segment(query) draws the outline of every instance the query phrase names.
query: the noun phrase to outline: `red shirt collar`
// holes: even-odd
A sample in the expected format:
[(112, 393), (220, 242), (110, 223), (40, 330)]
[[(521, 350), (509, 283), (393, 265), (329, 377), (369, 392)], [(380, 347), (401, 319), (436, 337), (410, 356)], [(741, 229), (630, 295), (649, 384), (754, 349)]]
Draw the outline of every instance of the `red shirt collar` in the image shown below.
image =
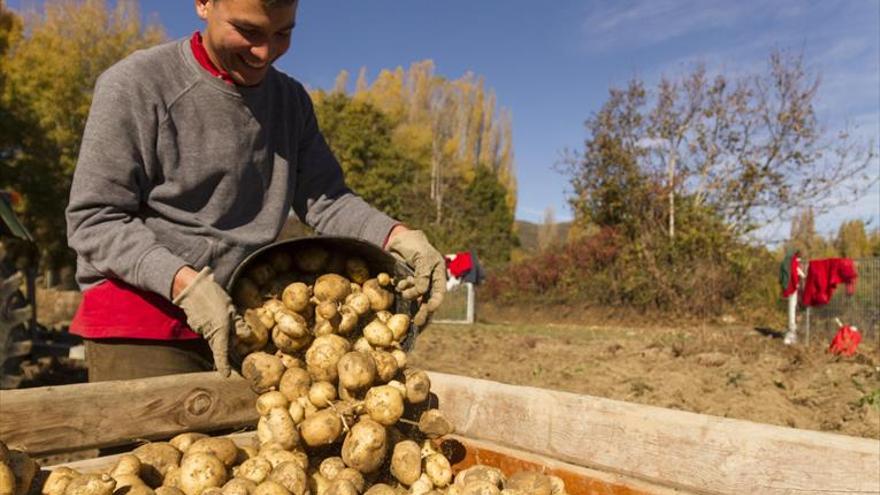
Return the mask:
[(194, 56), (201, 66), (213, 76), (221, 79), (231, 85), (235, 84), (229, 73), (215, 66), (213, 62), (211, 61), (203, 43), (202, 37), (199, 31), (195, 31), (190, 40), (190, 45)]

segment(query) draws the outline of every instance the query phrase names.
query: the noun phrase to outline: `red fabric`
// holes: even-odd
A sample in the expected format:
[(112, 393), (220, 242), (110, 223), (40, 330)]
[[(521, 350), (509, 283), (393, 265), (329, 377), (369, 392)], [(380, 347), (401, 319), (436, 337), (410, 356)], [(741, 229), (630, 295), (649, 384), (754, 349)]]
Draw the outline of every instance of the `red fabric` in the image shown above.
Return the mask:
[(111, 338), (127, 338), (157, 340), (185, 340), (201, 338), (187, 326), (183, 311), (166, 299), (155, 293), (138, 289), (118, 280), (109, 279), (85, 291), (81, 302), (70, 326), (71, 333), (90, 339)]
[(451, 260), (447, 259), (447, 270), (453, 277), (457, 278), (461, 277), (473, 268), (473, 264), (470, 252), (462, 252), (456, 254), (455, 258)]
[(858, 276), (853, 261), (845, 258), (831, 258), (819, 260), (810, 260), (802, 300), (803, 306), (821, 306), (829, 303), (838, 284), (843, 283), (847, 284), (847, 292), (850, 296), (854, 293), (856, 280)]
[(214, 64), (211, 60), (204, 46), (200, 32), (196, 31), (190, 39), (190, 45), (194, 56), (201, 66), (207, 70), (212, 75), (221, 79), (231, 85), (235, 83), (234, 82), (229, 73), (218, 68)]
[(859, 331), (847, 325), (841, 327), (833, 339), (829, 347), (828, 352), (835, 354), (840, 354), (848, 357), (855, 354), (862, 337)]
[(799, 283), (799, 274), (798, 270), (799, 266), (799, 258), (796, 253), (791, 259), (789, 270), (790, 270), (790, 274), (788, 286), (783, 290), (783, 297), (787, 298), (796, 292), (797, 292)]

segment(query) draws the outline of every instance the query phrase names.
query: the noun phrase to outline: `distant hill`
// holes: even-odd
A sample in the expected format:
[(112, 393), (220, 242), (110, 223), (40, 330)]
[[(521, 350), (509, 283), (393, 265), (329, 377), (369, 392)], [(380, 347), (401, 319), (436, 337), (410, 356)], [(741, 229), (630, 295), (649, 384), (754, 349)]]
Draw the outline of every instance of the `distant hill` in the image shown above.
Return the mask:
[[(522, 220), (516, 220), (515, 222), (517, 233), (520, 243), (520, 247), (523, 251), (530, 252), (538, 251), (538, 232), (542, 225)], [(557, 232), (557, 242), (564, 242), (567, 237), (572, 222), (560, 222), (556, 224)]]

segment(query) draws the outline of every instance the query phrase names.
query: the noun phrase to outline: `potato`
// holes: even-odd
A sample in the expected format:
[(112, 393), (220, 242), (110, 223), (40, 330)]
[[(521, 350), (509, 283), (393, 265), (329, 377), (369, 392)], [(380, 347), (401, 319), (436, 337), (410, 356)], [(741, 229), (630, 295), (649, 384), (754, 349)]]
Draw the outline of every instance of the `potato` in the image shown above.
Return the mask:
[(437, 409), (429, 409), (421, 414), (419, 419), (418, 426), (419, 430), (429, 438), (434, 439), (454, 432), (454, 425)]
[(291, 269), (293, 262), (291, 255), (284, 251), (276, 250), (268, 254), (266, 258), (269, 264), (276, 274), (286, 273)]
[(274, 313), (274, 318), (276, 323), (275, 327), (286, 335), (295, 339), (299, 339), (308, 335), (308, 325), (306, 319), (300, 314), (286, 308), (282, 308)]
[(339, 333), (337, 329), (338, 325), (333, 322), (317, 318), (314, 326), (312, 331), (315, 336), (321, 336), (335, 334)]
[(367, 264), (361, 257), (349, 257), (345, 263), (345, 272), (349, 279), (358, 284), (362, 284), (370, 278), (370, 272)]
[(282, 300), (283, 306), (289, 310), (300, 314), (307, 310), (311, 297), (311, 291), (307, 285), (301, 282), (295, 282), (286, 286), (282, 294)]
[(464, 485), (478, 481), (485, 481), (490, 483), (499, 488), (503, 485), (505, 479), (502, 472), (498, 468), (482, 465), (476, 465), (461, 471), (455, 476), (455, 485)]
[(357, 292), (349, 295), (345, 300), (345, 305), (351, 307), (358, 316), (364, 316), (370, 311), (371, 305), (369, 297), (364, 292)]
[(342, 422), (338, 415), (331, 409), (323, 409), (308, 417), (299, 425), (300, 434), (304, 443), (310, 447), (316, 447), (328, 445), (333, 443), (338, 439), (342, 432)]
[(342, 470), (347, 468), (341, 457), (335, 456), (324, 459), (320, 464), (318, 470), (327, 480), (333, 480)]
[(433, 490), (433, 485), (429, 478), (428, 478), (426, 474), (422, 474), (419, 479), (414, 482), (410, 487), (409, 493), (415, 495), (425, 495)]
[(393, 305), (394, 299), (393, 293), (381, 287), (376, 279), (369, 279), (362, 284), (362, 292), (369, 297), (371, 309), (376, 312), (380, 311), (387, 310)]
[[(40, 492), (43, 495), (63, 495), (68, 484), (75, 478), (80, 476), (80, 473), (68, 467), (58, 467), (51, 471), (44, 482)], [(5, 463), (0, 463), (0, 486), (4, 485), (4, 476), (12, 476), (11, 480), (13, 484), (6, 486), (14, 487), (14, 476), (10, 468)], [(14, 491), (6, 491), (0, 488), (0, 493), (11, 495)], [(8, 475), (3, 475), (3, 469), (8, 470)]]
[(242, 373), (245, 379), (249, 381), (253, 391), (259, 394), (275, 389), (278, 385), (283, 373), (285, 372), (285, 368), (281, 360), (277, 357), (271, 354), (264, 352), (255, 352), (246, 356), (242, 365)]
[(403, 485), (409, 486), (416, 482), (422, 474), (421, 469), (421, 454), (420, 447), (413, 440), (404, 440), (395, 445), (392, 453), (390, 473)]
[(212, 454), (222, 461), (226, 469), (230, 468), (235, 464), (238, 457), (238, 449), (235, 443), (230, 438), (216, 438), (209, 437), (196, 440), (189, 448), (185, 454), (188, 455), (198, 452), (204, 452)]
[(163, 478), (162, 486), (166, 486), (170, 487), (179, 488), (180, 484), (179, 469), (180, 471), (179, 465), (173, 465), (169, 466)]
[(267, 459), (260, 457), (253, 457), (245, 461), (233, 469), (233, 474), (235, 477), (251, 481), (257, 484), (267, 479), (273, 467)]
[(434, 486), (440, 488), (446, 487), (452, 480), (452, 469), (450, 464), (446, 457), (439, 453), (429, 454), (425, 459), (425, 472), (431, 480)]
[(430, 380), (428, 376), (424, 371), (415, 369), (408, 369), (404, 371), (405, 379), (405, 384), (407, 392), (406, 397), (407, 401), (413, 404), (420, 403), (427, 399), (430, 391)]
[(295, 338), (286, 333), (277, 326), (271, 332), (272, 342), (279, 350), (290, 354), (295, 353), (309, 346), (312, 341), (312, 336), (308, 334), (302, 337)]
[(398, 492), (388, 485), (382, 483), (378, 483), (371, 486), (363, 495), (397, 495)]
[(336, 388), (332, 383), (324, 381), (319, 381), (312, 384), (308, 394), (309, 401), (317, 407), (320, 408), (327, 407), (337, 397), (336, 392)]
[(500, 489), (493, 484), (487, 481), (474, 481), (463, 486), (462, 491), (462, 495), (500, 495)]
[[(0, 463), (8, 463), (9, 457), (9, 449), (7, 445), (0, 439)], [(0, 246), (0, 249), (2, 249), (2, 246)]]
[(284, 372), (279, 383), (279, 390), (291, 403), (302, 397), (307, 397), (312, 381), (311, 377), (308, 371), (300, 368), (290, 368)]
[(446, 495), (462, 495), (463, 491), (461, 487), (458, 485), (454, 485), (454, 484), (447, 487), (446, 491)]
[(299, 436), (294, 423), (287, 409), (282, 407), (273, 407), (266, 416), (263, 416), (259, 419), (257, 427), (257, 435), (261, 444), (272, 442), (278, 443), (284, 450), (289, 450), (295, 447), (299, 444)]
[(358, 322), (358, 314), (351, 306), (343, 305), (339, 309), (340, 320), (338, 324), (337, 332), (341, 335), (348, 336), (356, 329)]
[(274, 354), (281, 359), (286, 369), (293, 368), (303, 368), (303, 363), (301, 359), (297, 357), (287, 354), (279, 350)]
[(375, 313), (375, 317), (384, 323), (388, 324), (387, 323), (393, 315), (392, 313), (386, 310), (381, 310), (383, 311), (378, 311)]
[(258, 454), (258, 449), (251, 445), (247, 445), (239, 447), (239, 459), (243, 462), (248, 459), (256, 457)]
[(410, 321), (410, 317), (405, 314), (393, 314), (386, 324), (391, 330), (393, 334), (393, 340), (400, 342), (406, 335), (409, 329)]
[(309, 246), (298, 250), (292, 253), (295, 266), (300, 270), (309, 273), (319, 273), (324, 269), (329, 259), (329, 253), (321, 247), (313, 246)]
[(250, 495), (256, 490), (257, 483), (251, 480), (242, 478), (232, 478), (223, 485), (222, 489), (223, 495)]
[(274, 448), (270, 448), (260, 452), (260, 457), (268, 461), (273, 469), (277, 466), (285, 462), (292, 462), (298, 465), (304, 470), (308, 469), (309, 463), (308, 456), (303, 452), (297, 450), (291, 451), (281, 449), (279, 445)]
[(269, 480), (267, 480), (259, 484), (258, 484), (252, 495), (291, 495), (289, 491), (283, 486), (279, 483)]
[(269, 330), (263, 321), (260, 316), (261, 309), (249, 309), (245, 311), (243, 318), (245, 322), (244, 331), (237, 328), (234, 337), (234, 344), (236, 352), (240, 355), (244, 356), (252, 352), (262, 349), (268, 341)]
[(564, 481), (560, 477), (552, 475), (546, 475), (550, 482), (551, 486), (551, 495), (565, 495), (566, 493)]
[(112, 495), (116, 485), (116, 481), (111, 478), (108, 474), (84, 474), (72, 479), (67, 485), (64, 492), (65, 495)]
[(267, 286), (274, 277), (275, 273), (271, 266), (266, 263), (256, 263), (248, 270), (245, 276), (248, 279), (252, 280), (257, 286), (262, 287)]
[(404, 410), (404, 397), (396, 388), (386, 385), (371, 388), (367, 391), (364, 402), (364, 406), (370, 418), (375, 421), (384, 426), (390, 426), (396, 423), (402, 415)]
[(377, 369), (375, 361), (370, 355), (360, 352), (349, 352), (342, 356), (337, 364), (337, 368), (340, 386), (350, 390), (357, 390), (364, 389), (372, 385), (376, 378), (377, 373)]
[[(209, 437), (205, 434), (196, 432), (188, 432), (179, 434), (169, 440), (169, 444), (174, 447), (182, 453), (186, 453), (189, 447), (197, 440)], [(122, 464), (122, 457), (117, 465)]]
[(121, 488), (141, 486), (147, 487), (144, 481), (135, 474), (120, 474), (115, 476), (111, 476), (116, 483), (115, 485), (114, 492), (118, 492)]
[(270, 474), (268, 479), (278, 483), (288, 490), (292, 495), (304, 495), (308, 487), (306, 472), (296, 463), (292, 462), (283, 462), (275, 467)]
[(301, 403), (300, 405), (299, 399), (295, 401), (291, 402), (288, 408), (288, 412), (295, 425), (299, 425), (303, 421), (305, 417), (305, 409)]
[(227, 481), (227, 471), (223, 461), (216, 456), (208, 452), (191, 452), (182, 459), (180, 466), (180, 489), (187, 495), (201, 495), (203, 491), (209, 488), (219, 488)]
[(236, 306), (241, 309), (254, 309), (262, 306), (262, 298), (259, 287), (255, 282), (245, 277), (241, 277), (236, 283), (231, 296)]
[(314, 297), (319, 302), (328, 302), (339, 303), (345, 301), (346, 297), (351, 293), (350, 281), (343, 276), (332, 273), (321, 275), (316, 281), (314, 287)]
[(326, 492), (327, 495), (358, 495), (359, 493), (353, 483), (348, 480), (342, 479), (338, 479), (330, 482), (330, 484)]
[(379, 350), (376, 350), (369, 353), (376, 365), (377, 373), (377, 382), (386, 383), (393, 379), (399, 372), (397, 361), (391, 353)]
[(256, 411), (262, 416), (267, 415), (270, 409), (276, 407), (289, 408), (290, 402), (282, 392), (278, 391), (270, 391), (260, 395), (256, 401)]
[(352, 347), (353, 351), (368, 353), (372, 352), (374, 349), (370, 343), (362, 336), (356, 339)]
[(351, 349), (349, 341), (337, 335), (325, 335), (316, 338), (311, 346), (305, 354), (307, 369), (314, 380), (321, 381), (327, 381), (335, 383), (338, 377), (337, 364), (340, 358)]
[(397, 361), (397, 365), (400, 370), (406, 368), (407, 362), (407, 357), (405, 352), (399, 349), (395, 349), (390, 352), (393, 358)]
[(346, 467), (339, 471), (333, 481), (346, 480), (350, 482), (358, 493), (363, 493), (365, 486), (365, 480), (362, 474), (358, 470)]
[(310, 495), (326, 495), (332, 480), (329, 480), (319, 472), (316, 471), (309, 474), (308, 480)]
[(390, 346), (393, 339), (393, 332), (386, 324), (376, 319), (366, 325), (363, 330), (363, 336), (371, 345), (379, 347), (385, 347)]
[(366, 474), (375, 472), (382, 464), (385, 458), (387, 447), (387, 436), (384, 426), (368, 418), (361, 418), (351, 429), (344, 439), (342, 449), (342, 457), (346, 465)]
[(546, 476), (538, 472), (532, 471), (519, 471), (508, 478), (505, 484), (505, 488), (517, 490), (530, 494), (539, 495), (551, 495), (552, 491), (552, 485), (550, 479)]
[(155, 495), (185, 495), (181, 490), (175, 487), (165, 486), (160, 486), (154, 490)]
[(141, 468), (140, 477), (151, 487), (157, 487), (163, 484), (165, 475), (169, 468), (173, 466), (177, 466), (180, 462), (181, 456), (181, 452), (167, 442), (152, 442), (136, 448), (131, 452), (141, 461)]
[(262, 325), (266, 328), (268, 337), (268, 331), (275, 326), (274, 312), (267, 309), (265, 302), (262, 307), (251, 310), (246, 310), (245, 312), (246, 316), (248, 312), (252, 312), (259, 320)]

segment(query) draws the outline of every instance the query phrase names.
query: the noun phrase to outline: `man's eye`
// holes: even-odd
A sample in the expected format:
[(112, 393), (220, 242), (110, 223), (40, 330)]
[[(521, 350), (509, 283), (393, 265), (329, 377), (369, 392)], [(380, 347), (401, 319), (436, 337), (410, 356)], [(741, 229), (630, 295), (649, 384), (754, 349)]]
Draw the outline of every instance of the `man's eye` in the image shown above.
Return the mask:
[(276, 35), (280, 37), (285, 38), (289, 37), (291, 34), (291, 30), (286, 30), (276, 33)]
[(257, 30), (254, 29), (237, 26), (236, 27), (237, 31), (241, 34), (245, 36), (250, 37), (254, 36), (257, 34)]

